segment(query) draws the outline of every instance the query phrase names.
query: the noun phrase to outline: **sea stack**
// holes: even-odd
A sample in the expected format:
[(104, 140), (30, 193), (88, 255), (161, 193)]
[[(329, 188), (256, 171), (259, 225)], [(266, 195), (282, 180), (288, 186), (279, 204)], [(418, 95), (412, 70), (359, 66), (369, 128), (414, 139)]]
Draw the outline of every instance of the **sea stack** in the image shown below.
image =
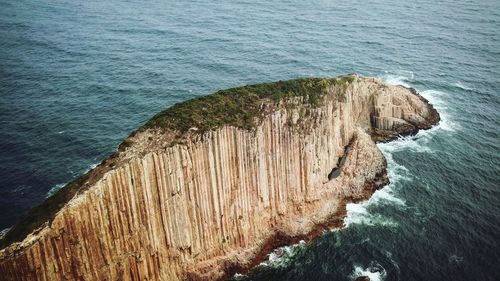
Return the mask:
[(0, 239), (0, 280), (220, 280), (247, 270), (262, 260), (273, 248), (318, 235), (325, 228), (342, 225), (346, 202), (366, 199), (378, 188), (388, 183), (385, 158), (375, 144), (431, 127), (439, 122), (439, 114), (425, 99), (409, 88), (388, 85), (376, 79), (351, 74), (334, 78), (308, 78), (253, 85), (225, 90), (177, 104), (158, 114), (128, 137), (115, 152), (98, 166), (69, 184), (28, 213)]

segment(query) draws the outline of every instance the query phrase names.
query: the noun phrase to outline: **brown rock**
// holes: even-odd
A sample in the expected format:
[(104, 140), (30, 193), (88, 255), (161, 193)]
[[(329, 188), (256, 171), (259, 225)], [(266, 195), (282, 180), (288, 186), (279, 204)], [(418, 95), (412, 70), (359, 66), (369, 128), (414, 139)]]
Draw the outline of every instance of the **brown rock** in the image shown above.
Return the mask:
[[(439, 120), (439, 116), (427, 102), (404, 87), (386, 85), (376, 79), (358, 77), (347, 86), (330, 89), (322, 105), (311, 109), (307, 116), (299, 118), (301, 107), (283, 105), (270, 112), (253, 131), (227, 126), (200, 135), (195, 129), (190, 130), (188, 138), (168, 148), (173, 133), (145, 130), (130, 137), (120, 153), (114, 155), (88, 174), (78, 192), (46, 223), (19, 242), (12, 243), (0, 251), (0, 275), (3, 280), (206, 280), (221, 279), (246, 270), (263, 259), (271, 249), (320, 234), (325, 227), (341, 226), (346, 202), (366, 199), (377, 189), (388, 182), (385, 159), (371, 138), (381, 141), (393, 138), (396, 133), (405, 133), (428, 127)], [(351, 147), (337, 177), (328, 181), (328, 174), (335, 168), (349, 143)], [(336, 91), (344, 91), (345, 99), (341, 101), (332, 95)]]

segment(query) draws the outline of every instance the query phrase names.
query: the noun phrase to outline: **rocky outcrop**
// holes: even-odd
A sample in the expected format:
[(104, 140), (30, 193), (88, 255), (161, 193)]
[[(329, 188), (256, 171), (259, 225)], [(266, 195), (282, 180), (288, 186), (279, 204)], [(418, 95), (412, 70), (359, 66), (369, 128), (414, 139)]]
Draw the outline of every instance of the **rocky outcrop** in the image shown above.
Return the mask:
[[(346, 202), (368, 198), (374, 190), (387, 183), (386, 161), (372, 139), (385, 142), (399, 134), (413, 133), (418, 129), (427, 128), (439, 121), (439, 115), (426, 101), (411, 90), (400, 86), (388, 86), (375, 79), (351, 75), (345, 83), (326, 86), (320, 102), (316, 105), (304, 102), (305, 96), (287, 97), (279, 101), (264, 101), (259, 105), (263, 113), (251, 130), (227, 124), (204, 132), (193, 126), (181, 134), (153, 127), (143, 128), (126, 140), (118, 152), (71, 186), (74, 190), (67, 202), (41, 223), (17, 224), (3, 239), (3, 248), (0, 252), (0, 280), (201, 280), (226, 278), (238, 271), (244, 271), (257, 263), (266, 252), (277, 246), (320, 233), (321, 229), (341, 223)], [(338, 168), (338, 175), (328, 178), (332, 171)]]

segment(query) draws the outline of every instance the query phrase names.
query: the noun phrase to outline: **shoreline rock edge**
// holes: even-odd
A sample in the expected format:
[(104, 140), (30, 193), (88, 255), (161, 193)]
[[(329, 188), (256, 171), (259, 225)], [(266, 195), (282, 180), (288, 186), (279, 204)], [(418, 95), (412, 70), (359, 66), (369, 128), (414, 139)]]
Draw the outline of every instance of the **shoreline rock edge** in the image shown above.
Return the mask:
[[(307, 96), (287, 96), (283, 100), (256, 99), (260, 118), (250, 130), (227, 124), (200, 133), (196, 127), (191, 127), (179, 136), (178, 132), (149, 127), (137, 131), (128, 138), (116, 153), (85, 175), (64, 192), (65, 200), (58, 201), (50, 215), (42, 213), (40, 222), (17, 224), (1, 238), (0, 273), (5, 280), (219, 280), (230, 277), (236, 272), (245, 272), (260, 261), (275, 247), (318, 236), (323, 229), (341, 225), (345, 212), (345, 203), (369, 198), (374, 191), (388, 183), (386, 161), (374, 142), (389, 141), (400, 135), (413, 134), (422, 129), (428, 129), (439, 122), (439, 113), (414, 90), (399, 86), (391, 86), (373, 78), (349, 75), (349, 79), (337, 78), (336, 83), (326, 83), (319, 102)], [(352, 144), (338, 177), (329, 180), (328, 175), (335, 169), (348, 144)], [(306, 89), (319, 85), (304, 80)], [(242, 117), (240, 108), (236, 108), (237, 118)]]

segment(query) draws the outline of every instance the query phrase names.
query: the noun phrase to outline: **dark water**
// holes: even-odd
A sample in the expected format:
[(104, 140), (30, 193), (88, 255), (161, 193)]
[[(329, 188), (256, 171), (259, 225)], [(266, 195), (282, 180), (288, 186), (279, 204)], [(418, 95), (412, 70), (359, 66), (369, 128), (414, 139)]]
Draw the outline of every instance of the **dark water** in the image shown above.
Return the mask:
[(287, 248), (288, 255), (261, 266), (242, 279), (255, 280), (349, 280), (377, 268), (380, 272), (371, 274), (374, 280), (500, 280), (500, 2), (496, 0), (472, 1), (291, 1), (135, 1), (0, 0), (0, 229), (9, 227), (32, 206), (41, 202), (49, 193), (91, 167), (113, 151), (124, 137), (158, 111), (177, 102), (232, 86), (304, 76), (331, 76), (352, 72), (380, 77), (392, 83), (403, 83), (415, 87), (434, 103), (443, 116), (440, 126), (415, 137), (380, 146), (388, 159), (392, 184), (380, 191), (368, 202), (350, 206), (345, 230), (326, 233), (320, 238), (300, 246)]

